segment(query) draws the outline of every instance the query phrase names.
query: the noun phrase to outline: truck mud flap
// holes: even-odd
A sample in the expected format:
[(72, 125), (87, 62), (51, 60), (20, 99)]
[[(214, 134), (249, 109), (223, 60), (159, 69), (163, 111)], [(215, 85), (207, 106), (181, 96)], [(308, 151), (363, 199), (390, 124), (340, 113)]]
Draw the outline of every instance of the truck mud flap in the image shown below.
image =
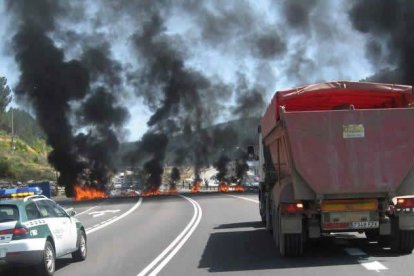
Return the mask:
[(399, 229), (402, 230), (414, 230), (414, 214), (412, 213), (408, 213), (406, 214), (402, 214), (398, 215)]
[(295, 215), (292, 214), (288, 215), (282, 215), (281, 218), (281, 229), (282, 233), (289, 234), (301, 234), (302, 232), (302, 215)]

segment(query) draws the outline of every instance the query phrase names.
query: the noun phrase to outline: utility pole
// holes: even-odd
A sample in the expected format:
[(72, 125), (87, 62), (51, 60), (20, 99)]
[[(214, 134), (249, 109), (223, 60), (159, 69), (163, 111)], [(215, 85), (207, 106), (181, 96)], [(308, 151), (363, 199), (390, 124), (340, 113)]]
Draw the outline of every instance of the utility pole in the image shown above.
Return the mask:
[(11, 130), (12, 128), (11, 143), (12, 150), (13, 152), (15, 151), (14, 140), (14, 110), (15, 109), (11, 108)]

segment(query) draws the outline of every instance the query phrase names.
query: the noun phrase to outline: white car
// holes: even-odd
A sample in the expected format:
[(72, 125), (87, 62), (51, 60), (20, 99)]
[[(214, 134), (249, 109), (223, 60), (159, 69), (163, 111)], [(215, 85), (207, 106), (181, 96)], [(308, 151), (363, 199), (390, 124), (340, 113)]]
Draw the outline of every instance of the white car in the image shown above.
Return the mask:
[(71, 253), (74, 260), (79, 261), (85, 260), (87, 256), (87, 239), (84, 226), (74, 217), (75, 212), (73, 211), (68, 214), (65, 210), (52, 200), (38, 194), (42, 191), (36, 187), (31, 188), (11, 189), (0, 190), (0, 264), (12, 266), (19, 265), (34, 265), (38, 275), (53, 275), (55, 270), (55, 258), (63, 256)]

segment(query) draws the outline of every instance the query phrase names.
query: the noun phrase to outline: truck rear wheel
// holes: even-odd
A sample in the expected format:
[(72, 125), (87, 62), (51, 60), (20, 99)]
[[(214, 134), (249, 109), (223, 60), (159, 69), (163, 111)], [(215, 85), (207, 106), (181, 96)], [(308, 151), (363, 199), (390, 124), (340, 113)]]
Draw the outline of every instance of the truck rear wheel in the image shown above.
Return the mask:
[(284, 238), (284, 250), (285, 256), (289, 257), (293, 257), (300, 256), (303, 254), (303, 247), (302, 234), (283, 234)]
[[(279, 213), (276, 219), (278, 220), (277, 223), (277, 234), (274, 234), (275, 240), (277, 237), (276, 244), (278, 245), (279, 249), (280, 255), (284, 257), (293, 257), (302, 256), (303, 254), (303, 243), (304, 245), (303, 235), (299, 233), (295, 234), (290, 233), (288, 234), (284, 234), (281, 230), (281, 221), (282, 217)], [(276, 225), (273, 227), (276, 228)]]
[(398, 217), (394, 217), (391, 221), (392, 227), (392, 234), (390, 238), (390, 242), (391, 248), (392, 250), (402, 254), (411, 254), (414, 248), (414, 231), (412, 230), (401, 230), (399, 227), (399, 221)]
[(273, 229), (272, 220), (271, 205), (269, 195), (265, 194), (265, 201), (264, 199), (265, 205), (265, 222), (266, 230), (267, 230), (272, 233)]
[(262, 225), (266, 225), (265, 203), (264, 194), (262, 191), (259, 191), (259, 211), (262, 223), (264, 224)]
[(410, 230), (399, 230), (398, 237), (398, 250), (400, 253), (407, 254), (411, 254), (414, 248), (414, 231)]

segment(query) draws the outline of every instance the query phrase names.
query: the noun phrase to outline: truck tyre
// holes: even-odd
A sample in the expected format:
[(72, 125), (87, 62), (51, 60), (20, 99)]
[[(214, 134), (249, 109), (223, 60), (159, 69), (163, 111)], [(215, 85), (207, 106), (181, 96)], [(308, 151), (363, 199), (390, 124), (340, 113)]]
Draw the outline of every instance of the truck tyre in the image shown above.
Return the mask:
[(281, 221), (282, 217), (279, 213), (278, 216), (278, 241), (277, 241), (279, 248), (280, 255), (284, 257), (293, 257), (302, 256), (303, 254), (303, 243), (304, 243), (302, 234), (283, 234), (281, 230)]
[(414, 246), (414, 231), (410, 230), (399, 230), (399, 232), (398, 237), (399, 235), (398, 243), (399, 241), (398, 251), (403, 254), (411, 254), (413, 250)]
[(265, 206), (264, 193), (261, 191), (259, 191), (259, 211), (262, 223), (264, 224), (262, 225), (266, 225), (266, 221)]
[(265, 214), (266, 230), (272, 233), (273, 228), (272, 225), (272, 221), (271, 206), (269, 197), (266, 192), (265, 197)]
[(391, 249), (396, 252), (403, 254), (409, 254), (413, 251), (414, 245), (414, 231), (412, 230), (402, 230), (399, 228), (399, 224), (398, 217), (395, 217), (391, 219), (392, 233), (390, 241)]
[(284, 234), (284, 242), (285, 250), (284, 248), (285, 256), (289, 257), (293, 257), (300, 256), (303, 254), (303, 246), (302, 235), (300, 234)]

